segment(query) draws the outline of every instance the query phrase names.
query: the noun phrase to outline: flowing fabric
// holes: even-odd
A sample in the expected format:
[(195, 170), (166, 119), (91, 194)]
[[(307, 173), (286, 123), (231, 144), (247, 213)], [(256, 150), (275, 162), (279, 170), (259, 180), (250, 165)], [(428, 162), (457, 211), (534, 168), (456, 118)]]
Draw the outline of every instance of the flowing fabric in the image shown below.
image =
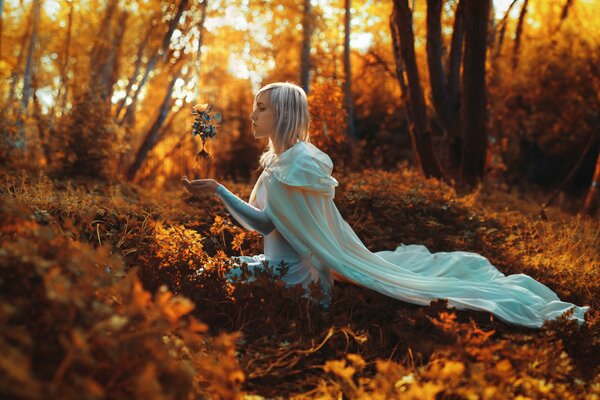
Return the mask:
[[(419, 305), (427, 305), (434, 299), (447, 299), (449, 305), (458, 309), (489, 311), (505, 322), (535, 328), (541, 327), (544, 321), (554, 319), (574, 307), (572, 318), (582, 324), (589, 307), (582, 307), (563, 301), (549, 288), (525, 274), (503, 275), (484, 257), (475, 253), (459, 251), (431, 253), (425, 246), (400, 244), (394, 251), (370, 252), (339, 213), (333, 200), (338, 182), (331, 175), (333, 164), (330, 157), (309, 142), (298, 142), (282, 153), (263, 173), (252, 191), (250, 203), (258, 204), (257, 199), (267, 200), (261, 207), (276, 228), (265, 237), (265, 254), (246, 258), (251, 263), (274, 258), (290, 256), (309, 272), (306, 276), (319, 277), (323, 288), (329, 288), (333, 283), (333, 272), (359, 285), (400, 300)], [(288, 254), (268, 254), (268, 244), (286, 247)]]
[[(300, 285), (305, 289), (304, 297), (317, 301), (311, 297), (310, 286), (313, 282), (319, 283), (325, 295), (324, 299), (318, 300), (324, 307), (328, 307), (331, 300), (331, 287), (333, 283), (333, 277), (330, 271), (326, 270), (318, 271), (311, 263), (309, 258), (300, 256), (296, 251), (275, 228), (264, 210), (266, 205), (266, 192), (263, 182), (264, 172), (259, 178), (253, 192), (251, 204), (247, 203), (221, 185), (217, 187), (216, 193), (221, 199), (232, 216), (245, 228), (261, 233), (264, 237), (264, 254), (249, 256), (236, 256), (231, 258), (235, 266), (229, 270), (226, 275), (232, 281), (234, 276), (239, 278), (242, 272), (241, 267), (244, 262), (251, 274), (258, 268), (273, 267), (275, 275), (279, 273), (279, 265), (283, 261), (288, 268), (286, 274), (280, 275), (282, 280), (289, 286)], [(253, 280), (252, 274), (248, 279)]]

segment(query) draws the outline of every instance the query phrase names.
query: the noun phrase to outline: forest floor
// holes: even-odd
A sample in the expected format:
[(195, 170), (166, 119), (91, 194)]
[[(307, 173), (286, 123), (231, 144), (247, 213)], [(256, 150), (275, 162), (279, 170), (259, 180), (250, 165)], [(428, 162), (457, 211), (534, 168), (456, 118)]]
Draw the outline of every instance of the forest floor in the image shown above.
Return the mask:
[[(473, 251), (486, 257), (504, 274), (526, 273), (551, 288), (562, 300), (590, 307), (584, 326), (562, 317), (537, 330), (511, 326), (484, 312), (453, 310), (441, 299), (426, 307), (408, 304), (351, 284), (336, 282), (330, 310), (323, 310), (301, 296), (301, 287), (287, 288), (267, 268), (253, 280), (231, 285), (222, 275), (231, 265), (229, 256), (262, 254), (262, 236), (242, 229), (213, 196), (192, 196), (177, 182), (156, 191), (130, 184), (50, 179), (45, 175), (2, 171), (0, 234), (0, 393), (5, 398), (291, 398), (507, 399), (599, 399), (600, 391), (600, 221), (549, 208), (547, 221), (539, 218), (539, 194), (524, 199), (486, 187), (464, 197), (440, 182), (424, 179), (409, 170), (394, 172), (370, 170), (340, 176), (334, 201), (343, 216), (370, 251), (393, 250), (400, 244), (423, 244), (432, 251)], [(247, 199), (253, 186), (221, 182), (242, 198)]]

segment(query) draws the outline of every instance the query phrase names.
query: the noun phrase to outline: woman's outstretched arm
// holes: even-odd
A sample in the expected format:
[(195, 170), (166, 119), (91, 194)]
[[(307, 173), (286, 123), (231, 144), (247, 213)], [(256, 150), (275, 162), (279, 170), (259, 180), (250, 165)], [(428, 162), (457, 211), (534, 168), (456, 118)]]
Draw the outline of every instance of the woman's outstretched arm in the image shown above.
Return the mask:
[(223, 202), (230, 213), (243, 227), (249, 230), (253, 230), (258, 232), (265, 236), (274, 230), (275, 226), (265, 212), (249, 204), (231, 192), (224, 186), (219, 183), (215, 192)]

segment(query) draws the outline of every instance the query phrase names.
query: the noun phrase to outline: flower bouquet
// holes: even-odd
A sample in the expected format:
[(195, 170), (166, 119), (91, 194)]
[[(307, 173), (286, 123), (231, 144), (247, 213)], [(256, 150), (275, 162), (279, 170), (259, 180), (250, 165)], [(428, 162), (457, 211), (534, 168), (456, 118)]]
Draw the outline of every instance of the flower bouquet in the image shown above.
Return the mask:
[(211, 115), (212, 105), (206, 104), (196, 104), (193, 108), (192, 115), (196, 116), (193, 125), (193, 136), (199, 135), (202, 140), (202, 150), (195, 155), (195, 167), (199, 168), (200, 164), (206, 163), (210, 165), (212, 161), (212, 157), (204, 148), (205, 143), (207, 138), (212, 138), (216, 137), (217, 129), (217, 125), (214, 124), (222, 121), (222, 115), (218, 113)]

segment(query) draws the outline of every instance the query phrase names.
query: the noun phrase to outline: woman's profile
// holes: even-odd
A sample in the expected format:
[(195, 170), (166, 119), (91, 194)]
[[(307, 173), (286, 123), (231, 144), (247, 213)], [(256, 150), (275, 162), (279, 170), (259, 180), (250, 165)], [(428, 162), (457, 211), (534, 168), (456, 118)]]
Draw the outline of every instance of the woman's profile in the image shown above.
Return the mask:
[[(302, 88), (290, 82), (276, 82), (262, 87), (255, 96), (251, 117), (255, 138), (269, 138), (268, 149), (261, 155), (259, 163), (264, 168), (253, 189), (248, 203), (242, 200), (217, 181), (210, 179), (189, 180), (183, 176), (183, 184), (192, 193), (214, 193), (220, 198), (229, 212), (244, 228), (258, 232), (264, 236), (264, 252), (260, 255), (235, 257), (239, 265), (246, 262), (250, 270), (267, 262), (272, 268), (284, 261), (290, 270), (281, 277), (289, 285), (301, 284), (306, 290), (313, 281), (318, 281), (325, 294), (322, 305), (327, 308), (331, 301), (331, 288), (335, 280), (348, 281), (400, 300), (424, 306), (437, 299), (448, 299), (448, 305), (456, 308), (488, 311), (507, 323), (536, 328), (572, 309), (571, 317), (582, 324), (589, 307), (582, 307), (563, 301), (549, 288), (525, 274), (504, 275), (484, 257), (475, 253), (459, 251), (431, 253), (425, 246), (400, 244), (395, 250), (372, 252), (368, 250), (339, 212), (333, 200), (338, 182), (331, 174), (334, 165), (329, 156), (310, 143), (309, 130), (310, 121), (307, 98)], [(241, 270), (238, 266), (227, 273), (230, 277), (241, 274)]]

